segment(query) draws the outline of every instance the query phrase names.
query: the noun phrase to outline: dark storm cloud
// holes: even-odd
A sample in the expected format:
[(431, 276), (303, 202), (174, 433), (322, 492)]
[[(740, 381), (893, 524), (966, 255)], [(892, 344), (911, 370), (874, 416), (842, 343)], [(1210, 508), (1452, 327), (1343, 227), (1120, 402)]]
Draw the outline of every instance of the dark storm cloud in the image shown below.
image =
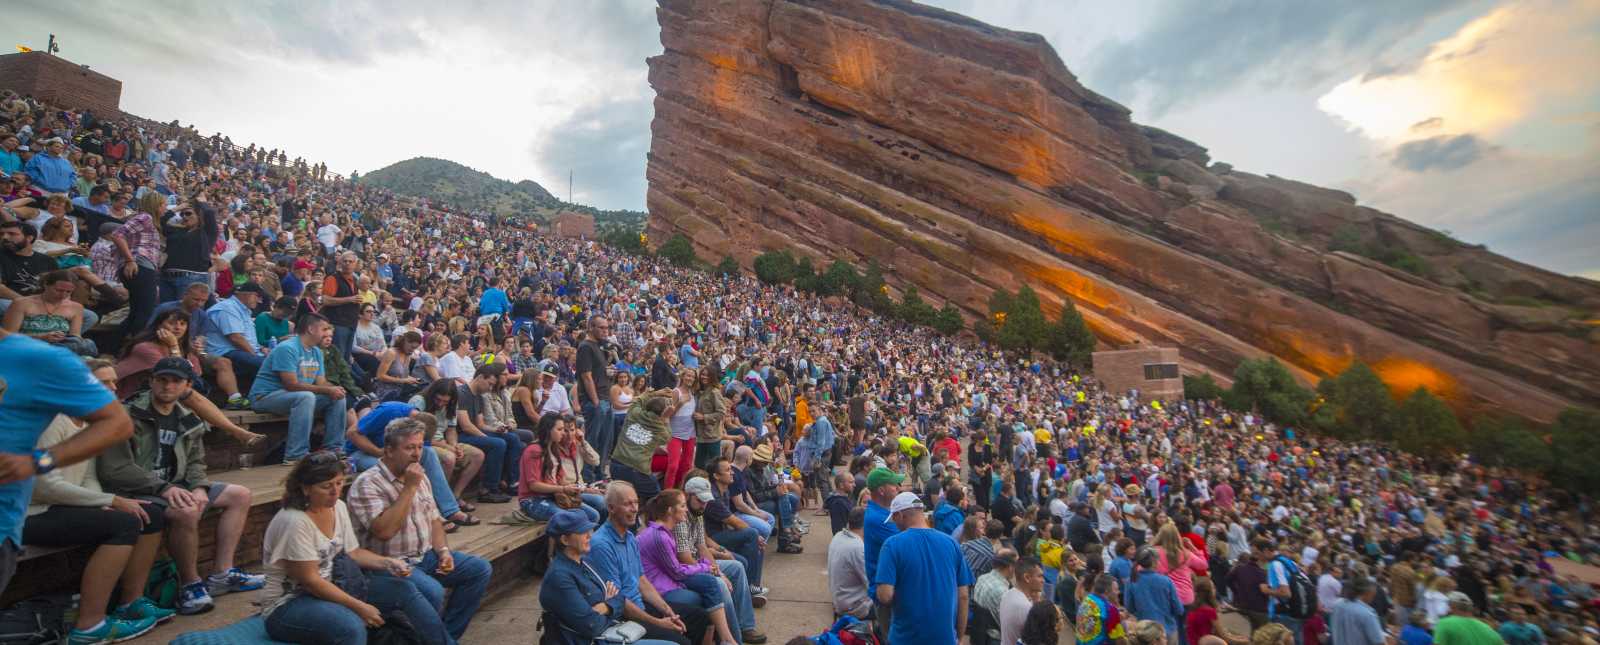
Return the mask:
[(1348, 71), (1350, 66), (1365, 67), (1380, 54), (1437, 15), (1462, 4), (1466, 0), (1414, 0), (1402, 2), (1345, 3), (1333, 2), (1283, 2), (1276, 0), (1235, 0), (1224, 2), (1182, 4), (1160, 13), (1154, 22), (1132, 39), (1111, 43), (1098, 49), (1086, 78), (1088, 84), (1125, 103), (1141, 95), (1147, 98), (1150, 109), (1158, 115), (1180, 102), (1223, 91), (1243, 81), (1252, 80), (1271, 86), (1309, 87)]
[(1392, 160), (1397, 167), (1415, 172), (1425, 172), (1433, 170), (1456, 170), (1474, 163), (1493, 149), (1473, 134), (1443, 135), (1405, 143), (1395, 149)]
[(607, 102), (580, 111), (556, 126), (544, 144), (533, 151), (534, 158), (549, 172), (558, 175), (544, 186), (565, 200), (568, 170), (572, 172), (577, 201), (603, 208), (643, 209), (645, 186), (645, 158), (650, 146), (650, 121), (654, 117), (651, 99), (641, 98)]

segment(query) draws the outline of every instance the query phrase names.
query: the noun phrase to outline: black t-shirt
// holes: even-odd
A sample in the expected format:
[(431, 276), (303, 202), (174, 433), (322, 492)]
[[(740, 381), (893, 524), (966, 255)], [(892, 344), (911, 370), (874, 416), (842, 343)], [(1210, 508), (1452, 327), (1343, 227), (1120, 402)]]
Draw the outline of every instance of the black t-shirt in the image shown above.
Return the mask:
[(175, 451), (175, 445), (178, 437), (179, 425), (178, 409), (175, 405), (172, 412), (166, 415), (160, 415), (152, 410), (152, 414), (156, 414), (156, 425), (160, 447), (154, 474), (166, 481), (171, 481), (177, 466), (177, 457)]
[(712, 533), (728, 530), (727, 521), (733, 515), (724, 500), (719, 498), (715, 498), (707, 503), (703, 514), (703, 518), (707, 532)]
[(22, 295), (36, 295), (42, 292), (40, 278), (43, 274), (58, 269), (55, 260), (41, 253), (35, 252), (26, 256), (0, 250), (0, 280), (10, 289)]
[(165, 226), (167, 259), (164, 268), (206, 273), (210, 267), (210, 255), (207, 246), (207, 237), (201, 227), (188, 229), (172, 226)]
[(468, 385), (457, 385), (457, 411), (465, 411), (469, 418), (473, 420), (475, 424), (478, 421), (482, 406), (482, 402), (480, 398), (477, 394), (473, 393)]
[[(362, 302), (352, 302), (344, 304), (329, 306), (324, 306), (321, 312), (334, 326), (354, 327), (358, 324)], [(336, 282), (336, 290), (335, 297), (348, 297), (356, 295), (355, 284), (340, 275), (336, 274), (328, 277)], [(319, 290), (323, 285), (315, 285)]]
[(611, 383), (606, 372), (607, 365), (606, 354), (603, 348), (591, 340), (585, 340), (579, 346), (576, 358), (576, 370), (580, 379), (577, 389), (579, 396), (580, 403), (593, 403), (589, 400), (588, 389), (581, 381), (581, 375), (585, 373), (591, 373), (594, 384), (595, 394), (601, 400), (607, 400)]
[(650, 388), (655, 389), (669, 388), (676, 386), (676, 377), (673, 373), (669, 363), (665, 356), (658, 354), (653, 363), (651, 371), (650, 382)]

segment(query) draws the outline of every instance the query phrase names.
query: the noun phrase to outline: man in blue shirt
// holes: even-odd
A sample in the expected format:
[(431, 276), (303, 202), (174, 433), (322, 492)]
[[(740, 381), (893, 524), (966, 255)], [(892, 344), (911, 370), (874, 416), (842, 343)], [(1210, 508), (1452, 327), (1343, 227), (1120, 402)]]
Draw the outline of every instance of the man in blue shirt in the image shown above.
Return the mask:
[(54, 138), (46, 142), (47, 146), (44, 153), (36, 155), (28, 161), (24, 170), (42, 190), (51, 193), (67, 194), (77, 181), (77, 174), (72, 164), (64, 158), (65, 144), (60, 138)]
[(1385, 632), (1383, 622), (1370, 604), (1377, 595), (1377, 587), (1374, 581), (1364, 576), (1356, 576), (1347, 583), (1343, 599), (1331, 608), (1329, 624), (1333, 645), (1384, 645), (1394, 643), (1393, 638)]
[(20, 141), (17, 137), (9, 135), (0, 140), (0, 171), (7, 175), (15, 174), (21, 170), (23, 163), (16, 150), (20, 145)]
[[(876, 568), (879, 555), (886, 540), (899, 532), (898, 527), (890, 521), (889, 507), (900, 492), (900, 486), (905, 476), (885, 468), (874, 468), (866, 478), (869, 500), (864, 512), (864, 524), (863, 545), (866, 577), (869, 581), (876, 582)], [(886, 604), (881, 602), (875, 617), (877, 629), (881, 637), (887, 634), (890, 624), (890, 611)]]
[[(0, 592), (8, 585), (22, 547), (22, 529), (33, 488), (33, 477), (59, 467), (81, 462), (132, 436), (132, 420), (108, 388), (100, 384), (75, 354), (32, 338), (0, 329)], [(81, 432), (47, 450), (35, 450), (38, 438), (58, 413), (83, 419), (90, 424)]]
[(965, 634), (969, 594), (974, 578), (954, 539), (927, 526), (922, 502), (914, 492), (903, 492), (895, 497), (889, 509), (891, 518), (901, 532), (887, 539), (878, 558), (874, 579), (877, 602), (891, 610), (891, 623), (887, 642), (923, 645), (957, 645), (960, 634)]
[(663, 640), (685, 645), (701, 643), (709, 622), (707, 612), (696, 604), (670, 603), (658, 592), (644, 575), (636, 538), (630, 529), (636, 522), (639, 510), (638, 495), (630, 483), (616, 481), (606, 488), (607, 522), (593, 533), (588, 560), (602, 580), (615, 584), (625, 604), (620, 619), (637, 622), (647, 628), (644, 638)]
[(97, 185), (90, 189), (88, 195), (81, 195), (75, 198), (71, 202), (73, 206), (104, 215), (110, 216), (110, 190), (106, 186)]
[(327, 379), (321, 347), (325, 336), (332, 334), (328, 320), (316, 314), (307, 314), (301, 318), (301, 327), (295, 340), (279, 344), (267, 357), (250, 391), (253, 410), (289, 415), (288, 434), (283, 463), (292, 465), (309, 452), (310, 433), (316, 417), (320, 414), (325, 424), (323, 449), (338, 451), (345, 436), (346, 393), (343, 388), (331, 384)]
[(358, 472), (363, 472), (380, 462), (388, 425), (397, 420), (417, 417), (427, 427), (420, 464), (428, 477), (430, 488), (440, 513), (446, 522), (464, 523), (469, 526), (477, 524), (477, 519), (462, 511), (437, 454), (431, 447), (431, 438), (436, 430), (436, 421), (432, 415), (423, 415), (406, 402), (390, 401), (373, 406), (360, 414), (355, 427), (346, 430), (344, 449)]
[(262, 349), (256, 339), (254, 323), (254, 310), (259, 306), (264, 293), (261, 287), (252, 282), (248, 282), (235, 288), (231, 297), (220, 301), (206, 310), (210, 322), (205, 331), (206, 353), (229, 359), (241, 381), (247, 381), (258, 373), (264, 360)]
[(485, 290), (480, 299), (478, 316), (503, 315), (510, 313), (511, 304), (507, 295), (502, 287), (503, 281), (497, 280)]

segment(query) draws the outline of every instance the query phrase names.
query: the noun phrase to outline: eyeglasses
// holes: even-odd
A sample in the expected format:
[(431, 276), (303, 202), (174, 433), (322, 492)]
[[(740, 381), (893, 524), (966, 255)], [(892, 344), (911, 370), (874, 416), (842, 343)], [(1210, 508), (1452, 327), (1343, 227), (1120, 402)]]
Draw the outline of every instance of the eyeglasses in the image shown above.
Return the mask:
[(306, 457), (306, 461), (312, 464), (317, 464), (339, 462), (343, 462), (343, 456), (336, 451), (324, 449), (311, 453)]

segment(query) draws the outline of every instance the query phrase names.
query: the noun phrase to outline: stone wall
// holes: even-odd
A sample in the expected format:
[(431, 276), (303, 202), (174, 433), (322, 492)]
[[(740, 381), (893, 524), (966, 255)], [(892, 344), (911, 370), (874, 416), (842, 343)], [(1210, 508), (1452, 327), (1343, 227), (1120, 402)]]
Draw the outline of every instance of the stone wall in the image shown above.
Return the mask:
[[(1177, 348), (1137, 348), (1094, 352), (1092, 358), (1094, 375), (1110, 391), (1120, 395), (1133, 388), (1138, 388), (1141, 401), (1181, 399), (1184, 393), (1183, 383), (1181, 378), (1180, 353)], [(1171, 365), (1171, 378), (1147, 379), (1147, 366), (1164, 366)]]
[(97, 116), (114, 118), (120, 115), (120, 96), (122, 85), (120, 81), (62, 58), (41, 52), (27, 52), (0, 55), (0, 88), (10, 89), (25, 95), (30, 95), (50, 105), (67, 108), (92, 110)]

